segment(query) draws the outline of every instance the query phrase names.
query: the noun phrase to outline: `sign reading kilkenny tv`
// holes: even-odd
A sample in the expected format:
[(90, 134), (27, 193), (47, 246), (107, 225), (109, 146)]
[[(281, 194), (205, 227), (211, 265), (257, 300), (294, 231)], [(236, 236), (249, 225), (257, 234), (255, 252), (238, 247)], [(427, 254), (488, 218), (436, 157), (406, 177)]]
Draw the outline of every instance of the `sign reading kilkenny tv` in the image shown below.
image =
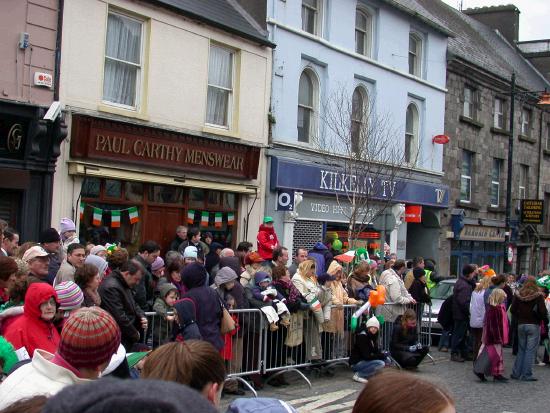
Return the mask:
[(206, 138), (135, 125), (130, 125), (119, 122), (83, 116), (73, 116), (71, 156), (77, 158), (108, 160), (160, 167), (200, 173), (205, 173), (249, 179), (255, 179), (257, 176), (260, 148), (229, 142), (224, 142)]
[(439, 207), (448, 207), (448, 187), (444, 185), (439, 185), (409, 180), (393, 180), (382, 177), (360, 176), (343, 173), (332, 167), (306, 163), (301, 163), (288, 159), (271, 157), (271, 190), (287, 189), (332, 195), (337, 194), (350, 194), (354, 193), (371, 196), (375, 200), (390, 200), (396, 203), (400, 203), (424, 205)]

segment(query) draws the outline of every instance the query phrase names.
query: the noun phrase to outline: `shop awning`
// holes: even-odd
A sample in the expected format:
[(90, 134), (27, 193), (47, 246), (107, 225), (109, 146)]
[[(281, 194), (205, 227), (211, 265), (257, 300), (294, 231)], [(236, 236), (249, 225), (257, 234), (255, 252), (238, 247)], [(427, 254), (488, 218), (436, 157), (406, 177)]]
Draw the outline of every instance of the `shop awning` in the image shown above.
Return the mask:
[(88, 164), (77, 162), (69, 162), (69, 174), (74, 175), (113, 179), (170, 185), (208, 189), (237, 193), (248, 194), (255, 194), (259, 191), (257, 186), (251, 185), (223, 182), (217, 182), (179, 176), (173, 176), (142, 171), (123, 169), (125, 170), (100, 165)]

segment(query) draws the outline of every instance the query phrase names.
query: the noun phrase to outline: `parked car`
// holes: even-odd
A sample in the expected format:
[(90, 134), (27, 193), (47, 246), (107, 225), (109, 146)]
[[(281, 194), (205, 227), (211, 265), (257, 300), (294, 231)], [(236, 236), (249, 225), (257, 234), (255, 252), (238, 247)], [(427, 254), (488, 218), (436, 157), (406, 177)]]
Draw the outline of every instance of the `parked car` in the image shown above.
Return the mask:
[(455, 277), (451, 279), (446, 279), (439, 282), (435, 287), (430, 290), (430, 295), (432, 303), (431, 311), (428, 315), (427, 308), (423, 315), (423, 324), (428, 326), (431, 325), (431, 332), (432, 336), (440, 336), (441, 334), (442, 328), (437, 319), (441, 306), (446, 299), (453, 294), (454, 287), (457, 280)]

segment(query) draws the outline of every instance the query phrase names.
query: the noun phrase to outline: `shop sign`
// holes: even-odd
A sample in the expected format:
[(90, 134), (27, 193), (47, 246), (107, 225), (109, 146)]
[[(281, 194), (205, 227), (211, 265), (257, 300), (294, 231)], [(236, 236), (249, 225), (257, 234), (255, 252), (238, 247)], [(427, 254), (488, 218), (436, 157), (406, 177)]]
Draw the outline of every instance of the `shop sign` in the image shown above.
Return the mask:
[(483, 241), (500, 242), (505, 242), (505, 232), (504, 228), (473, 225), (465, 225), (460, 235), (461, 240)]
[(342, 173), (335, 168), (312, 164), (276, 157), (271, 157), (271, 190), (286, 189), (317, 193), (328, 195), (348, 195), (357, 194), (361, 196), (367, 196), (372, 199), (390, 201), (397, 203), (403, 203), (434, 206), (443, 208), (448, 206), (449, 191), (447, 186), (402, 179), (392, 179), (381, 176), (373, 176)]
[(544, 218), (544, 200), (528, 199), (522, 199), (521, 202), (521, 214), (520, 219), (521, 223), (526, 224), (543, 224)]
[(422, 206), (418, 205), (406, 205), (405, 208), (405, 222), (412, 223), (421, 223), (422, 221)]
[(294, 191), (280, 190), (277, 194), (277, 206), (276, 211), (294, 211), (294, 195), (295, 197)]
[(507, 262), (509, 265), (513, 264), (514, 254), (514, 249), (512, 245), (508, 245), (507, 248)]
[(157, 129), (90, 117), (77, 115), (73, 117), (71, 152), (71, 156), (77, 158), (109, 160), (119, 163), (128, 163), (153, 166), (184, 171), (251, 179), (256, 179), (258, 168), (260, 152), (259, 148), (246, 145)]
[[(329, 222), (349, 222), (352, 210), (351, 205), (346, 201), (342, 200), (338, 201), (330, 198), (304, 196), (303, 201), (298, 204), (295, 208), (298, 214), (298, 218), (303, 219), (308, 219), (321, 220)], [(373, 206), (367, 210), (363, 209), (357, 211), (357, 222), (364, 223), (371, 223), (373, 219), (379, 212), (381, 208)]]
[(12, 117), (0, 117), (0, 156), (5, 158), (22, 159), (24, 155), (24, 145), (27, 125), (25, 121), (21, 119)]

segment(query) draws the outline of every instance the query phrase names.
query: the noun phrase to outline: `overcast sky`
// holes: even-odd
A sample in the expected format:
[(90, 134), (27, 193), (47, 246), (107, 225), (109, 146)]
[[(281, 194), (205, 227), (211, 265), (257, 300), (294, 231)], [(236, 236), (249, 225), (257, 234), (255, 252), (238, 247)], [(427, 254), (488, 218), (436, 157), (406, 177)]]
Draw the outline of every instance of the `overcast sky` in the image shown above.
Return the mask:
[(550, 39), (550, 0), (458, 0), (442, 0), (446, 3), (458, 9), (461, 2), (463, 9), (469, 8), (500, 5), (507, 4), (514, 4), (520, 11), (519, 41), (546, 39)]

